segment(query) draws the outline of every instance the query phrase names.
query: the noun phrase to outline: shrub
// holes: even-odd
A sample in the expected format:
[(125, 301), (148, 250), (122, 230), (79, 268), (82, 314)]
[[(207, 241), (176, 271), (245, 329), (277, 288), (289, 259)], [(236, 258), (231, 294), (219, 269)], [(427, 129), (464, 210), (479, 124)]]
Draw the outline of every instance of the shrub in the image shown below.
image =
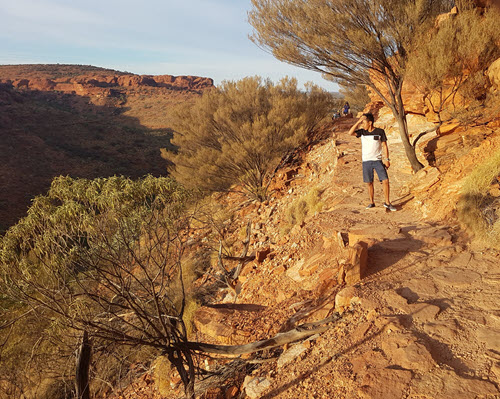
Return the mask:
[(289, 225), (293, 226), (297, 224), (299, 225), (302, 224), (306, 217), (313, 215), (322, 210), (323, 204), (320, 200), (323, 191), (317, 187), (313, 187), (305, 197), (295, 199), (287, 210), (286, 215), (286, 220)]
[(0, 242), (0, 291), (7, 297), (29, 305), (51, 322), (67, 328), (68, 335), (75, 330), (91, 332), (93, 339), (114, 346), (129, 345), (137, 354), (145, 348), (167, 353), (172, 363), (184, 374), (183, 382), (192, 392), (194, 381), (194, 369), (190, 361), (189, 376), (185, 376), (184, 361), (191, 358), (190, 351), (181, 346), (187, 338), (183, 320), (185, 301), (181, 267), (181, 256), (190, 218), (187, 211), (192, 194), (170, 178), (154, 178), (150, 176), (136, 181), (123, 177), (90, 180), (61, 177), (54, 180), (47, 196), (40, 196), (35, 199), (25, 218), (9, 229)]
[(462, 189), (462, 193), (457, 206), (457, 212), (459, 220), (473, 233), (477, 241), (489, 246), (500, 248), (500, 198), (491, 195), (490, 190), (493, 184), (498, 184), (498, 179), (500, 176), (500, 151), (497, 151), (483, 163), (477, 166), (465, 180)]
[(500, 27), (498, 23), (499, 14), (495, 7), (486, 9), (484, 14), (480, 14), (476, 8), (471, 8), (468, 0), (462, 1), (460, 12), (456, 15), (452, 15), (440, 23), (438, 27), (419, 36), (409, 58), (407, 73), (408, 77), (423, 94), (427, 104), (440, 120), (445, 114), (444, 120), (454, 117), (464, 122), (479, 115), (485, 99), (487, 81), (484, 72), (489, 65), (500, 56), (500, 49), (497, 44), (500, 39)]
[(188, 187), (197, 187), (211, 192), (240, 191), (252, 198), (262, 200), (267, 197), (267, 188), (273, 171), (287, 152), (297, 147), (327, 114), (332, 107), (333, 99), (329, 93), (313, 85), (308, 86), (306, 91), (298, 91), (296, 79), (284, 79), (277, 84), (254, 77), (234, 82), (224, 82), (220, 88), (204, 92), (203, 96), (193, 104), (182, 105), (173, 114), (174, 136), (172, 141), (178, 148), (177, 154), (170, 155), (174, 165), (171, 169), (172, 175)]

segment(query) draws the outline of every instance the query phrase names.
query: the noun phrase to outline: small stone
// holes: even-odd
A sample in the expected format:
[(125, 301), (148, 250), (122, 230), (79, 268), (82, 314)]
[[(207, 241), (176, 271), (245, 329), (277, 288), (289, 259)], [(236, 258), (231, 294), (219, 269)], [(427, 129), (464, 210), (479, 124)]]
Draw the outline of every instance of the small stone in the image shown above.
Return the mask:
[(270, 253), (271, 251), (272, 250), (268, 247), (261, 249), (256, 252), (256, 259), (257, 263), (262, 263)]
[(357, 291), (353, 286), (347, 287), (338, 292), (335, 298), (335, 310), (342, 310), (349, 307), (351, 304), (359, 302), (359, 298), (357, 295)]
[[(271, 386), (271, 382), (267, 379), (263, 377), (258, 377), (252, 378), (251, 376), (251, 380), (247, 382), (245, 389), (245, 393), (249, 398), (254, 399), (260, 398), (265, 390), (266, 390)], [(244, 379), (247, 380), (248, 376)]]
[(239, 391), (239, 388), (235, 386), (233, 386), (226, 390), (225, 397), (227, 399), (231, 399), (236, 398)]
[(293, 361), (301, 355), (306, 349), (303, 345), (294, 345), (289, 349), (282, 353), (277, 362), (278, 369)]
[(282, 265), (278, 265), (280, 266), (275, 267), (272, 271), (273, 274), (278, 276), (286, 272), (286, 268)]

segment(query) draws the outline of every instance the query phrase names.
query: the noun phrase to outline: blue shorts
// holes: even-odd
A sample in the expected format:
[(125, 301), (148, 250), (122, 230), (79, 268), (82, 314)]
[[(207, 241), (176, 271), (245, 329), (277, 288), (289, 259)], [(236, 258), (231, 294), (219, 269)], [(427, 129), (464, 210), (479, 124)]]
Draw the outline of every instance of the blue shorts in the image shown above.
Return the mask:
[(362, 161), (363, 171), (363, 181), (366, 183), (372, 183), (374, 180), (374, 170), (375, 170), (380, 181), (387, 180), (388, 176), (385, 166), (380, 159), (375, 161)]

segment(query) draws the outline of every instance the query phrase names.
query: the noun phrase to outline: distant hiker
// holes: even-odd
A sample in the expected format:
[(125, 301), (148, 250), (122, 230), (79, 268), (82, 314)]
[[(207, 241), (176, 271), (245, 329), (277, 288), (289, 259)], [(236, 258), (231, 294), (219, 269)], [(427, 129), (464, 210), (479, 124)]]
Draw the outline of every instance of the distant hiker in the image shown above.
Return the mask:
[(350, 106), (348, 102), (347, 101), (344, 105), (343, 110), (343, 115), (346, 116), (349, 114)]
[(375, 207), (374, 198), (374, 169), (379, 179), (383, 184), (384, 196), (385, 198), (384, 207), (391, 211), (396, 211), (396, 208), (391, 204), (389, 199), (390, 189), (387, 169), (390, 165), (389, 152), (387, 144), (387, 138), (384, 130), (373, 126), (374, 122), (374, 116), (370, 113), (366, 113), (349, 129), (349, 134), (361, 138), (362, 150), (363, 180), (368, 186), (368, 190), (370, 202), (366, 208), (369, 209)]

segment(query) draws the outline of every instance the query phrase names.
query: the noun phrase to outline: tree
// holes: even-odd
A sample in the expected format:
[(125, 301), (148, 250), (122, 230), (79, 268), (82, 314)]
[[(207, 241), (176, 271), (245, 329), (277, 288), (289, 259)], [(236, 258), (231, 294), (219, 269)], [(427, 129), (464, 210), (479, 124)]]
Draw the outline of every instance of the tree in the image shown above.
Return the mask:
[(210, 191), (219, 191), (238, 190), (253, 198), (264, 200), (267, 196), (267, 188), (273, 172), (282, 158), (290, 151), (296, 148), (327, 114), (331, 109), (333, 100), (330, 94), (310, 84), (305, 92), (298, 91), (296, 79), (285, 79), (277, 84), (253, 76), (236, 82), (224, 82), (219, 88), (204, 92), (203, 96), (193, 104), (185, 104), (175, 112), (173, 125), (175, 130), (173, 142), (178, 148), (178, 152), (171, 157), (174, 164), (171, 175), (190, 187), (195, 187)]
[[(25, 218), (10, 228), (0, 242), (0, 299), (15, 301), (19, 308), (25, 304), (48, 320), (56, 320), (70, 331), (81, 331), (82, 342), (78, 373), (78, 390), (82, 398), (89, 394), (87, 384), (90, 338), (106, 343), (111, 347), (121, 346), (133, 347), (136, 352), (149, 347), (155, 355), (164, 355), (178, 372), (184, 385), (186, 397), (195, 398), (195, 378), (199, 371), (193, 359), (196, 352), (235, 355), (250, 353), (276, 347), (326, 331), (331, 323), (341, 318), (337, 313), (323, 320), (298, 326), (269, 339), (236, 346), (214, 345), (188, 341), (186, 325), (184, 319), (187, 299), (182, 264), (184, 241), (188, 236), (191, 217), (197, 214), (196, 204), (192, 204), (193, 194), (172, 179), (148, 177), (135, 181), (122, 177), (114, 177), (91, 180), (60, 177), (54, 180), (47, 195), (37, 197)], [(307, 313), (293, 316), (292, 328)], [(0, 328), (7, 327), (3, 321)]]
[(195, 369), (191, 352), (186, 346), (187, 334), (183, 318), (186, 299), (180, 262), (185, 234), (189, 226), (189, 217), (185, 209), (191, 194), (171, 179), (150, 177), (136, 181), (121, 177), (91, 180), (61, 177), (54, 180), (47, 196), (40, 196), (35, 199), (26, 217), (10, 229), (2, 240), (0, 250), (0, 268), (2, 275), (2, 288), (9, 296), (33, 307), (44, 309), (50, 316), (59, 318), (67, 327), (89, 333), (92, 337), (122, 345), (151, 347), (164, 354), (177, 369), (185, 386), (186, 396), (193, 399)]
[[(418, 40), (418, 48), (410, 55), (408, 63), (408, 78), (424, 96), (426, 103), (436, 116), (438, 121), (435, 129), (439, 128), (441, 124), (454, 115), (457, 104), (462, 118), (466, 113), (466, 108), (474, 109), (473, 104), (477, 102), (484, 102), (485, 88), (487, 84), (484, 72), (493, 61), (500, 57), (500, 48), (497, 44), (500, 39), (500, 28), (498, 24), (499, 14), (497, 9), (489, 8), (482, 15), (477, 9), (464, 4), (460, 12), (450, 15), (437, 26), (429, 31), (422, 33)], [(413, 146), (427, 132), (423, 132), (414, 139)]]
[(414, 171), (420, 170), (423, 166), (417, 159), (414, 148), (410, 143), (404, 106), (401, 94), (408, 57), (414, 46), (414, 38), (419, 31), (428, 29), (440, 12), (449, 10), (454, 3), (448, 0), (252, 0), (253, 7), (249, 14), (249, 21), (255, 30), (251, 38), (256, 44), (269, 51), (278, 59), (296, 66), (326, 74), (341, 84), (362, 84), (370, 87), (391, 110), (398, 123), (401, 137), (407, 156)]

